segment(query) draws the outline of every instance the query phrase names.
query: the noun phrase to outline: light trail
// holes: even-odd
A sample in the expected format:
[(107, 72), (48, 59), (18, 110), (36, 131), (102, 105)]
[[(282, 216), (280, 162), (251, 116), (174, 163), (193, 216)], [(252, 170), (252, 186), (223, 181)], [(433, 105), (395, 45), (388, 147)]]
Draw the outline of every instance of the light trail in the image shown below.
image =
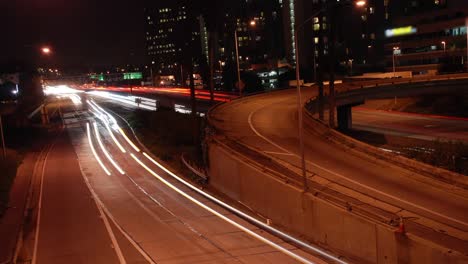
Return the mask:
[[(198, 193), (221, 206), (250, 221), (253, 222), (264, 229), (273, 233), (309, 250), (317, 253), (322, 256), (341, 264), (346, 264), (348, 263), (326, 252), (319, 248), (310, 245), (287, 234), (266, 224), (255, 218), (231, 206), (209, 194), (199, 189), (195, 186), (175, 174), (152, 158), (147, 153), (143, 152), (142, 153), (145, 157), (158, 167), (183, 184)], [(167, 185), (166, 181), (148, 167), (142, 162), (132, 153), (130, 153), (133, 159), (154, 176), (162, 181)], [(117, 124), (119, 131), (129, 144), (138, 152), (141, 150), (131, 141)], [(191, 197), (187, 199), (192, 200), (202, 203), (197, 200), (184, 193), (183, 197)], [(181, 190), (169, 183), (171, 188), (176, 188), (178, 192), (182, 192)], [(108, 116), (110, 114), (101, 108)], [(206, 209), (206, 205), (202, 204), (201, 206)], [(264, 242), (265, 238), (259, 239)], [(209, 209), (214, 211), (214, 209), (208, 207)], [(313, 262), (304, 262), (308, 264)], [(295, 255), (294, 253), (287, 251), (290, 253)], [(235, 226), (240, 225), (236, 223)], [(272, 244), (274, 242), (268, 241)], [(228, 218), (228, 220), (233, 221)], [(258, 236), (255, 232), (254, 234)]]
[(146, 170), (155, 177), (162, 182), (167, 186), (194, 203), (220, 218), (250, 235), (263, 242), (269, 245), (287, 255), (301, 262), (302, 263), (313, 264), (314, 262), (308, 260), (303, 257), (298, 255), (275, 243), (252, 231), (238, 223), (220, 213), (187, 194), (169, 182), (153, 171), (148, 167), (132, 153), (131, 154), (132, 158)]
[[(126, 151), (124, 148), (117, 139), (113, 133), (109, 125), (109, 122), (104, 118), (93, 111), (90, 110), (90, 113), (91, 112), (103, 122), (112, 139), (117, 146), (121, 151), (122, 153), (126, 153)], [(98, 105), (91, 101), (92, 102), (88, 101), (88, 102), (96, 111), (102, 115), (107, 116), (117, 124), (115, 119), (111, 116), (105, 111), (100, 107)], [(94, 107), (93, 103), (96, 105)]]
[[(114, 117), (107, 112), (94, 102), (90, 102), (91, 105), (100, 109), (100, 111), (98, 110), (100, 112), (102, 111), (105, 115), (109, 116), (110, 119), (113, 120), (114, 124), (115, 127), (124, 138), (127, 142), (136, 152), (140, 152), (140, 150), (128, 137), (125, 133), (120, 127)], [(93, 104), (95, 105), (92, 105)]]
[[(155, 111), (157, 110), (156, 105), (156, 100), (148, 98), (142, 97), (128, 96), (124, 96), (113, 94), (108, 92), (100, 91), (92, 91), (87, 93), (89, 93), (89, 94), (100, 97), (112, 100), (119, 102), (136, 107), (143, 108), (148, 110)], [(139, 101), (142, 103), (137, 103), (137, 101)]]
[(92, 100), (91, 99), (91, 104), (92, 104), (96, 107), (105, 115), (107, 115), (108, 118), (112, 121), (114, 126), (118, 126), (118, 124), (115, 118), (106, 111), (95, 102)]
[(210, 200), (215, 202), (225, 208), (258, 225), (267, 230), (275, 234), (293, 242), (301, 246), (317, 253), (321, 255), (339, 263), (345, 264), (346, 262), (337, 258), (322, 250), (320, 248), (314, 247), (283, 232), (270, 226), (247, 214), (231, 206), (209, 194), (199, 189), (195, 186), (178, 176), (150, 157), (146, 152), (141, 153), (149, 160), (154, 164), (174, 178), (186, 186)]
[(100, 165), (105, 172), (106, 174), (110, 176), (111, 174), (110, 172), (103, 163), (97, 154), (97, 153), (92, 142), (91, 136), (90, 133), (89, 121), (87, 124), (87, 133), (89, 141), (90, 146), (93, 154)]
[(106, 128), (115, 144), (116, 144), (121, 151), (122, 153), (126, 153), (126, 150), (124, 148), (117, 139), (110, 128), (108, 123), (104, 123)]
[(96, 122), (93, 123), (96, 138), (100, 146), (102, 151), (111, 163), (121, 174), (125, 174), (125, 173), (120, 167), (112, 158), (108, 152), (105, 148), (103, 143), (102, 142), (98, 128)]
[(131, 141), (120, 127), (118, 129), (120, 133), (124, 138), (132, 147), (135, 151), (140, 152), (140, 149)]

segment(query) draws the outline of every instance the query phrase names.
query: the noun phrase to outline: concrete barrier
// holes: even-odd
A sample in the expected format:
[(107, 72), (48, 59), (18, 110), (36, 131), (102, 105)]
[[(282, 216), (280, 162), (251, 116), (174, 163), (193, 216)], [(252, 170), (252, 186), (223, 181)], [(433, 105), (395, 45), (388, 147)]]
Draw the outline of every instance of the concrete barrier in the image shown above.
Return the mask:
[(260, 214), (271, 220), (274, 225), (337, 254), (342, 256), (347, 262), (356, 263), (468, 263), (468, 252), (459, 252), (410, 233), (406, 234), (395, 233), (395, 227), (386, 223), (372, 220), (322, 198), (314, 193), (304, 192), (299, 188), (269, 173), (259, 164), (224, 144), (214, 137), (208, 141), (210, 164), (209, 173), (211, 185), (223, 193), (255, 210)]

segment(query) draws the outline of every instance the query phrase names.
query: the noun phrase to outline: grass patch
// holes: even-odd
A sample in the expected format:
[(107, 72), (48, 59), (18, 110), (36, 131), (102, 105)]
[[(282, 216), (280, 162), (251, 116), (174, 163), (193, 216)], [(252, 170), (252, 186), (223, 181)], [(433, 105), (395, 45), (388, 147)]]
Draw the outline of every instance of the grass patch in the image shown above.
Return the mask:
[(16, 151), (8, 150), (6, 159), (3, 159), (3, 152), (0, 160), (0, 170), (1, 174), (0, 179), (0, 217), (3, 215), (8, 205), (9, 199), (9, 193), (16, 175), (17, 169), (21, 161), (20, 155)]
[(462, 143), (458, 142), (443, 142), (436, 140), (417, 147), (407, 148), (403, 148), (402, 151), (406, 156), (431, 165), (442, 168), (468, 176), (468, 146)]

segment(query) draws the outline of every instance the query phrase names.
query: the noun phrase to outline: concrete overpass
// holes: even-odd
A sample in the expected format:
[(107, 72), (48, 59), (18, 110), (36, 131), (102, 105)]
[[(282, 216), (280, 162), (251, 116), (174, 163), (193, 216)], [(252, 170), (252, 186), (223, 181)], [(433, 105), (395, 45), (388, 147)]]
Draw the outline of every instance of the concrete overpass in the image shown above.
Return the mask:
[[(399, 97), (409, 97), (430, 94), (453, 93), (468, 93), (467, 84), (468, 86), (468, 76), (463, 74), (438, 76), (425, 79), (421, 78), (410, 78), (391, 80), (383, 80), (378, 82), (372, 81), (362, 82), (344, 83), (338, 87), (339, 91), (336, 97), (338, 128), (342, 130), (350, 129), (352, 125), (352, 108), (362, 104), (367, 100), (378, 99), (385, 99)], [(313, 99), (307, 103), (308, 110), (315, 112), (318, 108), (317, 102)]]

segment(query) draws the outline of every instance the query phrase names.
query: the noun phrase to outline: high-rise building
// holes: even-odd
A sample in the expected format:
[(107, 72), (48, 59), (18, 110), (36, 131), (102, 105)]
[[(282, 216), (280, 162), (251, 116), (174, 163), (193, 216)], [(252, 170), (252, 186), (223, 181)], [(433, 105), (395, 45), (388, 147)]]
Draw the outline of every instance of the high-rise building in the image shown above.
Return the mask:
[(186, 0), (176, 0), (172, 1), (152, 1), (152, 4), (148, 4), (145, 9), (145, 33), (147, 54), (149, 62), (154, 68), (155, 73), (159, 75), (172, 75), (182, 84), (186, 78), (186, 70), (180, 67), (186, 63), (187, 58), (194, 57), (193, 62), (196, 68), (202, 58), (206, 59), (206, 40), (200, 37), (206, 38), (206, 31), (203, 20), (196, 10), (192, 1)]
[(389, 1), (387, 18), (389, 19), (390, 25), (385, 31), (385, 50), (387, 71), (392, 71), (394, 65), (396, 71), (411, 71), (415, 74), (421, 74), (434, 73), (438, 71), (461, 71), (466, 67), (467, 61), (466, 53), (467, 41), (467, 31), (468, 1), (464, 0), (416, 0), (406, 1)]
[[(348, 0), (337, 1), (315, 0), (310, 1), (304, 0), (283, 0), (285, 42), (287, 58), (291, 64), (295, 64), (297, 54), (299, 51), (299, 63), (306, 79), (312, 79), (312, 72), (315, 77), (316, 68), (321, 67), (327, 73), (329, 63), (334, 63), (337, 71), (341, 74), (353, 74), (353, 65), (355, 70), (361, 68), (375, 68), (383, 59), (383, 41), (384, 19), (384, 0), (368, 0), (365, 6), (358, 6), (354, 5), (356, 1)], [(333, 62), (329, 60), (330, 36), (331, 23), (333, 23), (335, 55)], [(294, 48), (295, 34), (298, 38), (298, 51)], [(321, 54), (322, 62), (318, 64), (319, 54)]]

